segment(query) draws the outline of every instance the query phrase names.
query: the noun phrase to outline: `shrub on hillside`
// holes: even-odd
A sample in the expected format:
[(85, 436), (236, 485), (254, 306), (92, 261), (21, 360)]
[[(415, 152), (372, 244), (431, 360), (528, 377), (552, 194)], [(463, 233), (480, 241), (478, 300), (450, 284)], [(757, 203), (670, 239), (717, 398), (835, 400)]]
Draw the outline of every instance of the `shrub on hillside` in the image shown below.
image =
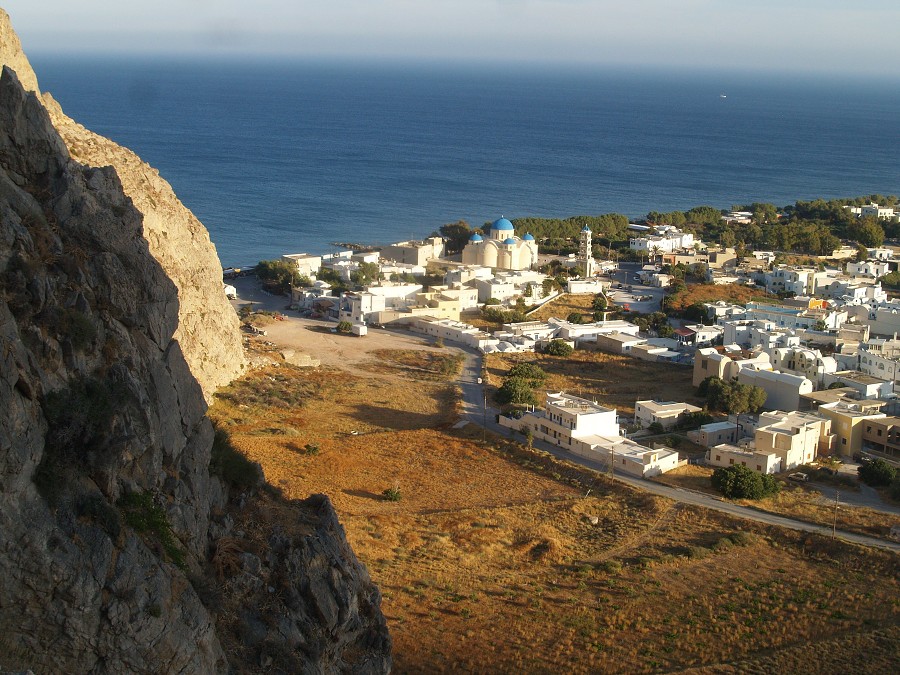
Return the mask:
[(529, 363), (517, 363), (507, 372), (507, 377), (512, 378), (518, 377), (523, 378), (532, 382), (534, 386), (538, 386), (544, 382), (547, 376), (545, 371), (535, 364)]
[(897, 474), (897, 470), (891, 465), (884, 460), (880, 458), (866, 464), (862, 464), (858, 469), (859, 478), (866, 484), (874, 487), (890, 485)]
[(563, 340), (554, 339), (549, 344), (546, 349), (546, 353), (555, 356), (570, 356), (575, 349)]
[(498, 390), (496, 398), (499, 403), (503, 405), (509, 404), (526, 405), (536, 405), (537, 401), (533, 390), (531, 381), (521, 377), (512, 377), (505, 380)]
[(728, 499), (747, 499), (756, 500), (779, 493), (780, 485), (773, 476), (755, 472), (743, 465), (735, 465), (716, 469), (711, 478), (713, 487), (720, 491)]

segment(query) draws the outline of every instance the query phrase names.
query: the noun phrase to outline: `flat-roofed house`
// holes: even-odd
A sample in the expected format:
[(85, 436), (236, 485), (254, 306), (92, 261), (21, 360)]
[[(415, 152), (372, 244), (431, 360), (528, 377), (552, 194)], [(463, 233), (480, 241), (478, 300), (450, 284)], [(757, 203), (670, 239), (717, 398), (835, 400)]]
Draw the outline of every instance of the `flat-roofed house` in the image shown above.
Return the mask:
[(657, 423), (661, 425), (664, 430), (672, 429), (687, 415), (694, 412), (700, 412), (703, 408), (683, 402), (666, 402), (650, 400), (638, 400), (635, 405), (635, 421), (644, 428), (648, 428), (652, 424)]

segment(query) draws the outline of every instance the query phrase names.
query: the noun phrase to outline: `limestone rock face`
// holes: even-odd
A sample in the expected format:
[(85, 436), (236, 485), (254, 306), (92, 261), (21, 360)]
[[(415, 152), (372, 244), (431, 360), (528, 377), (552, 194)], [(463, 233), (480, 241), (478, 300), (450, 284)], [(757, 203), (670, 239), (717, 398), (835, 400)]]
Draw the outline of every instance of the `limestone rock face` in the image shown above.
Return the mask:
[[(0, 566), (0, 652), (22, 660), (21, 666), (48, 672), (134, 672), (164, 662), (174, 671), (221, 672), (227, 664), (210, 616), (189, 583), (172, 561), (205, 554), (209, 512), (215, 501), (208, 469), (212, 434), (201, 392), (173, 335), (178, 322), (178, 293), (141, 237), (141, 216), (125, 195), (114, 169), (85, 167), (73, 161), (36, 95), (24, 91), (13, 71), (4, 66), (0, 82), (0, 407)], [(158, 526), (146, 540), (125, 523), (115, 504), (127, 494), (147, 498), (131, 516), (162, 515), (172, 555), (160, 556), (151, 546), (166, 539)]]
[(179, 315), (174, 337), (180, 344), (191, 371), (200, 384), (208, 401), (214, 390), (237, 377), (246, 366), (239, 330), (239, 319), (223, 293), (222, 269), (215, 249), (204, 226), (178, 199), (168, 182), (130, 150), (90, 131), (64, 114), (58, 103), (46, 92), (42, 97), (53, 123), (65, 142), (73, 159), (90, 166), (111, 166), (116, 169), (124, 190), (143, 217), (143, 233), (151, 252), (178, 289)]
[(8, 14), (0, 7), (0, 66), (7, 65), (16, 72), (23, 87), (28, 91), (39, 93), (37, 78), (23, 50), (18, 36), (14, 31)]
[[(194, 375), (209, 401), (215, 389), (231, 381), (243, 371), (246, 365), (241, 342), (238, 318), (223, 294), (221, 267), (216, 251), (204, 226), (178, 199), (168, 182), (130, 150), (90, 131), (67, 116), (49, 93), (44, 93), (43, 101), (72, 158), (88, 166), (100, 167), (111, 166), (116, 169), (124, 190), (143, 217), (143, 235), (147, 240), (151, 252), (178, 289), (179, 313), (175, 336)], [(37, 79), (5, 12), (0, 8), (0, 66), (7, 65), (16, 72), (25, 90), (39, 93)]]
[[(203, 395), (241, 370), (242, 357), (229, 346), (232, 311), (207, 300), (222, 295), (218, 264), (205, 232), (152, 170), (131, 153), (83, 130), (36, 93), (36, 82), (11, 32), (6, 15), (0, 12), (0, 61), (23, 68), (26, 87), (9, 65), (0, 72), (0, 668), (39, 672), (118, 673), (333, 672), (381, 673), (390, 669), (390, 643), (378, 591), (351, 550), (328, 498), (315, 497), (302, 504), (287, 502), (243, 479), (239, 493), (209, 471), (216, 442)], [(96, 166), (72, 159), (70, 144), (81, 159), (117, 165)]]

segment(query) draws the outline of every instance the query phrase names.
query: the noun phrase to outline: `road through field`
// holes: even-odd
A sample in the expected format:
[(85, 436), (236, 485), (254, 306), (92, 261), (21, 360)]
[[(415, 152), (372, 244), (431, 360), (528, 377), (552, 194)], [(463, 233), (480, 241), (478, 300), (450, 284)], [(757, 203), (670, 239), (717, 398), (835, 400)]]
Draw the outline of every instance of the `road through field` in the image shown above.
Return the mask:
[[(738, 505), (710, 495), (681, 488), (664, 485), (616, 471), (615, 478), (636, 488), (680, 502), (705, 507), (754, 521), (827, 536), (833, 535), (831, 528)], [(473, 350), (466, 350), (467, 357), (459, 379), (463, 397), (463, 416), (469, 421), (478, 425), (486, 424), (487, 429), (500, 436), (510, 436), (511, 430), (497, 424), (496, 417), (500, 411), (488, 405), (483, 385), (479, 383), (482, 365), (482, 356)], [(535, 438), (532, 445), (557, 457), (608, 474), (608, 462), (587, 459)], [(900, 552), (900, 543), (845, 531), (837, 530), (834, 536), (845, 541)]]

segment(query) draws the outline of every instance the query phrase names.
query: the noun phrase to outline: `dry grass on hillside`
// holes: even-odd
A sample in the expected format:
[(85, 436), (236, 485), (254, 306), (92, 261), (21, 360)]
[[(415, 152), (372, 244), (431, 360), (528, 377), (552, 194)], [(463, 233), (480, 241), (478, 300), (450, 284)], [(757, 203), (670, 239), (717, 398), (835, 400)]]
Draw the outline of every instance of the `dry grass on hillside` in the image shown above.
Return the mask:
[(592, 305), (594, 298), (594, 294), (564, 294), (547, 303), (528, 316), (528, 320), (545, 321), (550, 318), (557, 318), (566, 319), (570, 314), (575, 312), (583, 314), (589, 317), (593, 315), (593, 309)]
[(707, 302), (724, 301), (742, 305), (754, 299), (759, 299), (770, 297), (764, 290), (740, 284), (725, 284), (721, 285), (705, 284), (689, 284), (685, 290), (671, 295), (669, 300), (671, 308), (677, 311), (682, 311), (693, 304)]
[[(267, 478), (291, 498), (324, 491), (333, 500), (352, 546), (382, 591), (384, 609), (393, 638), (395, 671), (402, 673), (469, 672), (652, 672), (731, 662), (743, 658), (768, 660), (840, 633), (852, 637), (882, 627), (889, 632), (899, 623), (897, 557), (759, 526), (642, 493), (495, 436), (484, 448), (473, 429), (453, 430), (453, 393), (450, 385), (422, 382), (412, 388), (403, 373), (407, 360), (399, 356), (400, 372), (369, 381), (339, 372), (279, 368), (255, 372), (221, 394), (210, 412), (242, 451), (262, 464)], [(899, 658), (897, 642), (879, 652), (877, 664)], [(381, 498), (382, 490), (398, 486), (402, 498), (394, 503)], [(868, 650), (865, 640), (847, 643), (847, 649)], [(827, 671), (828, 653), (819, 662)]]
[(373, 359), (362, 367), (374, 373), (388, 373), (403, 376), (413, 380), (442, 381), (452, 380), (459, 374), (464, 358), (461, 352), (444, 350), (438, 347), (433, 350), (391, 349), (381, 349), (371, 352)]
[[(737, 503), (765, 511), (831, 527), (835, 522), (834, 502), (827, 499), (813, 487), (802, 486), (784, 480), (780, 494), (757, 501), (741, 500)], [(900, 524), (900, 517), (867, 508), (843, 504), (838, 507), (836, 525), (838, 529), (879, 537), (886, 537), (893, 525)], [(694, 465), (688, 465), (654, 478), (657, 482), (704, 492), (718, 496), (720, 494), (711, 486), (710, 477), (713, 472), (712, 468)]]
[(541, 354), (491, 354), (484, 357), (490, 385), (499, 386), (505, 374), (516, 362), (533, 362), (546, 371), (549, 376), (544, 386), (546, 391), (562, 391), (596, 400), (603, 405), (615, 407), (621, 415), (633, 415), (635, 400), (652, 399), (682, 401), (702, 405), (703, 401), (696, 396), (692, 381), (692, 370), (682, 366), (654, 363), (623, 355), (577, 350), (570, 357), (557, 357)]

